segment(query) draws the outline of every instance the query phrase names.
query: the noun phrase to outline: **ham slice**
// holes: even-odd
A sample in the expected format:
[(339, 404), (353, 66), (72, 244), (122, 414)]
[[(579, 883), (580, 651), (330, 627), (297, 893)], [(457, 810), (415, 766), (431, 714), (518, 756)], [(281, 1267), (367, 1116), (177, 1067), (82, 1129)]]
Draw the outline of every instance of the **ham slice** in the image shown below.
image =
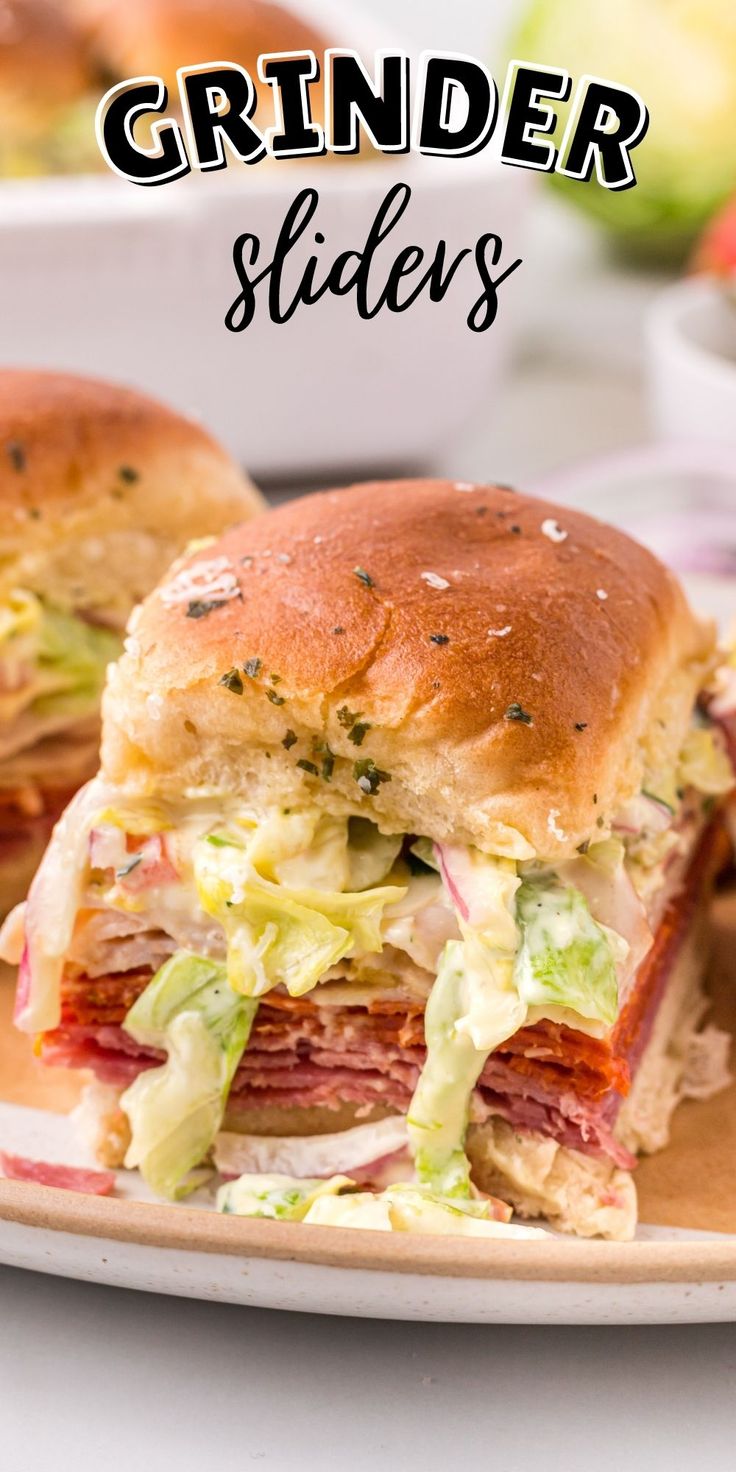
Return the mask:
[(82, 1193), (102, 1196), (111, 1194), (116, 1184), (115, 1173), (80, 1168), (34, 1160), (0, 1150), (0, 1168), (5, 1178), (20, 1181), (29, 1182)]

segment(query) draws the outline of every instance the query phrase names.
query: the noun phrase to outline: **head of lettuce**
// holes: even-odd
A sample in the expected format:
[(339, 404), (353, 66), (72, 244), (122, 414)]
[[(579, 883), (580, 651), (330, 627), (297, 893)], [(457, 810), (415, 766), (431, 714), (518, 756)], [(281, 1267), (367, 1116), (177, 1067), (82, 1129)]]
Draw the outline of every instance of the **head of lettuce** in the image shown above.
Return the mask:
[[(629, 253), (654, 260), (683, 257), (699, 229), (733, 190), (736, 183), (736, 10), (732, 0), (623, 0), (614, 5), (608, 0), (530, 0), (509, 43), (510, 56), (569, 70), (575, 83), (583, 74), (605, 77), (639, 92), (649, 111), (649, 130), (635, 154), (636, 186), (622, 192), (608, 191), (593, 176), (587, 183), (551, 173), (554, 186), (608, 229), (617, 244)], [(560, 107), (556, 139), (559, 144), (568, 111)]]

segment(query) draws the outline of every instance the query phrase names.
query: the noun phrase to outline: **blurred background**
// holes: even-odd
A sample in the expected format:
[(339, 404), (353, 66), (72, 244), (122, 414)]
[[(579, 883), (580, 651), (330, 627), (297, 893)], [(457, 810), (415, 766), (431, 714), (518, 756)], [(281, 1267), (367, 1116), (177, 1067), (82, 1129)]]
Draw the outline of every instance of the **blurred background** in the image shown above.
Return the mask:
[[(736, 27), (734, 0), (467, 0), (291, 0), (278, 8), (251, 0), (127, 0), (124, 8), (105, 0), (4, 0), (0, 7), (0, 199), (0, 350), (3, 360), (77, 369), (137, 383), (204, 419), (276, 498), (313, 485), (414, 471), (515, 484), (617, 519), (687, 575), (698, 602), (726, 620), (736, 609), (736, 208)], [(105, 171), (93, 140), (94, 105), (111, 81), (148, 71), (172, 78), (176, 66), (225, 55), (251, 66), (259, 51), (306, 45), (354, 45), (370, 59), (376, 46), (453, 49), (488, 61), (501, 87), (510, 56), (591, 73), (636, 87), (650, 108), (650, 132), (634, 155), (638, 186), (623, 194), (497, 165), (492, 147), (470, 160), (360, 158), (234, 169), (152, 190), (137, 189)], [(305, 182), (318, 185), (327, 264), (339, 250), (359, 247), (387, 187), (400, 177), (413, 185), (412, 205), (388, 249), (387, 264), (402, 243), (420, 243), (432, 254), (440, 236), (455, 250), (490, 229), (504, 238), (503, 263), (522, 255), (523, 263), (500, 291), (498, 320), (486, 334), (469, 333), (464, 318), (476, 292), (451, 292), (441, 305), (421, 300), (407, 314), (360, 322), (351, 300), (330, 298), (276, 327), (260, 311), (247, 333), (227, 334), (222, 319), (237, 289), (230, 250), (241, 229), (259, 233), (267, 260), (289, 201)]]

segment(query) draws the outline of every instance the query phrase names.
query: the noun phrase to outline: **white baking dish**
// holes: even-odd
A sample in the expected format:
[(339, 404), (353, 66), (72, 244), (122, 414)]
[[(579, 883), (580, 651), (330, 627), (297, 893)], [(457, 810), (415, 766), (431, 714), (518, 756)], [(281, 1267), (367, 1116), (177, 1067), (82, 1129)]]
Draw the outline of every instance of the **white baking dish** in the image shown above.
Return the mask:
[(647, 366), (653, 423), (659, 435), (666, 440), (696, 439), (733, 447), (736, 443), (736, 306), (726, 298), (725, 286), (721, 282), (700, 277), (682, 281), (660, 293), (650, 308), (646, 325)]
[[(505, 242), (500, 270), (523, 252), (522, 219), (530, 182), (528, 173), (501, 166), (486, 151), (471, 159), (393, 158), (257, 165), (244, 171), (186, 178), (152, 190), (138, 188), (111, 174), (62, 180), (18, 181), (0, 184), (0, 357), (4, 362), (92, 372), (145, 387), (201, 418), (257, 475), (287, 477), (425, 464), (465, 420), (493, 401), (523, 285), (523, 266), (500, 287), (498, 320), (481, 335), (469, 331), (465, 317), (482, 289), (471, 259), (464, 262), (443, 303), (433, 304), (424, 293), (408, 311), (360, 321), (352, 297), (326, 297), (280, 326), (270, 323), (263, 298), (250, 328), (238, 336), (227, 331), (222, 319), (240, 288), (232, 262), (232, 243), (243, 230), (262, 239), (261, 260), (268, 261), (288, 204), (305, 183), (319, 188), (320, 206), (312, 227), (327, 236), (321, 254), (328, 265), (341, 250), (361, 248), (383, 195), (397, 178), (412, 184), (412, 204), (380, 250), (387, 269), (402, 244), (422, 245), (431, 261), (438, 239), (446, 238), (450, 255), (491, 230)], [(377, 30), (352, 7), (291, 0), (328, 33), (331, 43), (360, 45), (363, 53), (402, 42)]]

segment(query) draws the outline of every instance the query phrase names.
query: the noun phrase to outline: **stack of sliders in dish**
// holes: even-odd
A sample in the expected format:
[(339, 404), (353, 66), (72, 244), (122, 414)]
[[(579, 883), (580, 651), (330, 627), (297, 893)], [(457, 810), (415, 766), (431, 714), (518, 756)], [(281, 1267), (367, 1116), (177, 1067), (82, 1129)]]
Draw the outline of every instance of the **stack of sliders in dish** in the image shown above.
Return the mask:
[[(49, 1064), (91, 1069), (97, 1077), (86, 1106), (102, 1161), (137, 1166), (155, 1190), (171, 1197), (194, 1183), (211, 1157), (227, 1178), (219, 1203), (232, 1212), (391, 1228), (425, 1220), (428, 1231), (505, 1214), (488, 1195), (580, 1235), (630, 1238), (636, 1225), (635, 1156), (664, 1145), (677, 1099), (724, 1083), (726, 1038), (701, 1026), (708, 907), (713, 881), (729, 854), (720, 808), (734, 778), (720, 730), (705, 712), (716, 660), (713, 630), (693, 616), (672, 573), (627, 536), (584, 515), (492, 486), (420, 481), (365, 485), (297, 500), (179, 562), (134, 616), (126, 653), (111, 671), (105, 696), (102, 770), (61, 819), (24, 909), (5, 923), (4, 951), (20, 964), (17, 1017)], [(186, 622), (193, 590), (207, 602), (206, 617)]]
[(0, 915), (22, 897), (49, 838), (53, 824), (76, 789), (93, 775), (98, 763), (99, 707), (107, 664), (121, 652), (124, 627), (133, 605), (154, 586), (171, 560), (194, 535), (214, 534), (261, 508), (260, 497), (233, 462), (202, 429), (141, 394), (102, 382), (49, 372), (0, 370), (0, 803)]

